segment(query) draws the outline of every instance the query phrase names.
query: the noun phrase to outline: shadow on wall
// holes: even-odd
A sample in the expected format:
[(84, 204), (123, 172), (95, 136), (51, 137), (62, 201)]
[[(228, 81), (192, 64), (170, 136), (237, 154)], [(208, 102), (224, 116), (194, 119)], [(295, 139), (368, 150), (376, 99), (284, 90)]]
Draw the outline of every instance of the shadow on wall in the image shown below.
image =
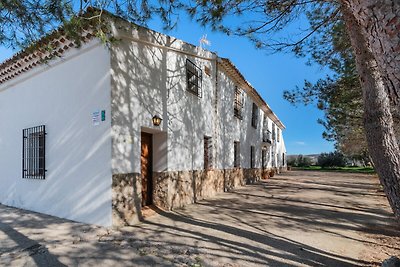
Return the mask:
[[(46, 180), (26, 179), (21, 178), (21, 163), (22, 141), (18, 138), (10, 138), (8, 143), (13, 145), (15, 154), (9, 155), (11, 167), (5, 169), (6, 173), (2, 178), (10, 185), (3, 188), (2, 202), (14, 206), (51, 214), (56, 216), (103, 225), (111, 225), (111, 211), (110, 204), (111, 198), (110, 181), (111, 169), (106, 165), (110, 160), (110, 121), (107, 114), (107, 120), (96, 127), (92, 126), (91, 115), (94, 107), (103, 109), (109, 112), (109, 66), (105, 62), (107, 54), (103, 47), (99, 47), (96, 43), (90, 43), (91, 49), (75, 57), (70, 58), (66, 55), (68, 60), (57, 65), (49, 67), (46, 71), (30, 78), (27, 82), (22, 82), (15, 88), (8, 89), (16, 93), (23, 91), (23, 101), (25, 108), (32, 111), (26, 116), (18, 116), (16, 121), (6, 134), (10, 133), (22, 137), (22, 127), (29, 127), (38, 124), (45, 124), (47, 133), (46, 142)], [(88, 63), (85, 68), (80, 65), (85, 59), (97, 57)], [(62, 77), (62, 83), (54, 77)], [(16, 113), (21, 112), (21, 108), (16, 108)], [(81, 53), (80, 50), (73, 53)]]
[[(146, 45), (124, 39), (111, 49), (112, 79), (112, 95), (113, 173), (140, 173), (140, 132), (144, 128), (168, 133), (166, 155), (164, 167), (158, 167), (157, 172), (165, 172), (171, 170), (191, 170), (202, 169), (203, 158), (203, 141), (204, 135), (213, 136), (213, 130), (212, 124), (213, 109), (212, 105), (214, 82), (203, 74), (202, 90), (202, 98), (186, 91), (186, 60), (188, 56), (163, 48)], [(167, 184), (168, 190), (167, 197), (164, 201), (170, 204), (184, 198), (194, 199), (196, 189), (196, 185), (193, 172), (176, 174), (172, 171)], [(167, 47), (181, 46), (181, 50), (196, 52), (194, 47), (183, 43), (171, 37), (138, 28), (138, 35), (141, 40), (150, 40), (160, 45)], [(141, 206), (141, 183), (133, 182), (133, 189), (135, 210), (140, 214)], [(160, 128), (153, 126), (150, 118), (159, 113), (163, 119)], [(188, 57), (194, 62), (201, 66), (210, 62)]]

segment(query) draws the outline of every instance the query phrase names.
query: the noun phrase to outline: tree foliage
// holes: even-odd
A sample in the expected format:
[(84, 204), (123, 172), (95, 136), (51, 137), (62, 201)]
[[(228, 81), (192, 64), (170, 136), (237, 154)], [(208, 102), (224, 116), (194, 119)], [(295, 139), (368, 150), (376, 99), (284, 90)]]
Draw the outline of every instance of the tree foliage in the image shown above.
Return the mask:
[(22, 0), (2, 0), (0, 3), (0, 44), (14, 49), (16, 48), (29, 46), (31, 42), (38, 39), (61, 24), (68, 21), (74, 13), (71, 4), (65, 1), (49, 0), (30, 0), (26, 1)]
[[(358, 74), (355, 65), (354, 56), (349, 39), (342, 21), (339, 21), (335, 24), (330, 26), (330, 30), (321, 34), (321, 38), (315, 39), (310, 42), (311, 53), (311, 59), (321, 65), (327, 66), (334, 72), (334, 76), (319, 80), (314, 84), (306, 81), (303, 88), (298, 87), (294, 90), (284, 92), (284, 98), (294, 105), (299, 104), (303, 104), (307, 105), (314, 104), (325, 113), (324, 119), (319, 121), (326, 129), (322, 136), (329, 141), (334, 141), (338, 150), (351, 157), (357, 157), (368, 158), (368, 153), (363, 124), (363, 110), (362, 91), (358, 78)], [(312, 23), (315, 18), (315, 14), (309, 18)], [(325, 48), (330, 46), (330, 50)]]
[(346, 158), (345, 157), (342, 153), (338, 152), (332, 152), (328, 153), (321, 153), (318, 157), (317, 165), (321, 166), (322, 168), (333, 167), (342, 167), (346, 166), (347, 162)]
[(300, 167), (308, 167), (312, 165), (312, 161), (311, 160), (308, 156), (305, 156), (301, 154), (294, 157), (293, 156), (288, 160), (288, 164), (289, 166)]

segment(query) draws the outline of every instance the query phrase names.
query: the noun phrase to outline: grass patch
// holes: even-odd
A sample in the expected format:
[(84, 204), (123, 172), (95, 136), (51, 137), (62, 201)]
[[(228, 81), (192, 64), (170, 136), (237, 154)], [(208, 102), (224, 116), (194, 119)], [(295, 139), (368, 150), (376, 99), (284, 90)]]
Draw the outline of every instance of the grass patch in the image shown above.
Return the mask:
[(320, 171), (332, 171), (336, 172), (355, 173), (374, 174), (376, 173), (374, 169), (371, 167), (331, 167), (323, 168), (320, 166), (309, 166), (307, 167), (293, 167), (294, 170), (301, 170)]

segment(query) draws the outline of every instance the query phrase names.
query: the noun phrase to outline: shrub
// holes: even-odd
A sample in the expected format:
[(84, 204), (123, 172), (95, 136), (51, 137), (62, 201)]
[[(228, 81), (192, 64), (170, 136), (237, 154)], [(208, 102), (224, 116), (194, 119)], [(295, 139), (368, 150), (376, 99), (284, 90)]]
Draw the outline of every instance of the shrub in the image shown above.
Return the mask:
[(344, 155), (342, 153), (335, 151), (336, 152), (324, 153), (320, 154), (320, 155), (318, 158), (318, 165), (322, 167), (322, 168), (333, 167), (342, 167), (346, 166), (346, 159)]
[(296, 163), (297, 163), (297, 167), (309, 167), (311, 164), (311, 159), (309, 157), (301, 155), (300, 154), (297, 158)]

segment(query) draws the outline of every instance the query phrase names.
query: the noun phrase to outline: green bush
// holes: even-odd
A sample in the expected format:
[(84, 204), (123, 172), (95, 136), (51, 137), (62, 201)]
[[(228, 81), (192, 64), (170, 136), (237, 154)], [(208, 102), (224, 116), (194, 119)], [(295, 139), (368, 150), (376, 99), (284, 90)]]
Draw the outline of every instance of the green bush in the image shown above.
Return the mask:
[(322, 168), (337, 167), (342, 167), (346, 166), (347, 162), (346, 158), (345, 157), (342, 153), (335, 151), (336, 152), (324, 153), (320, 154), (319, 158), (318, 156), (318, 161), (317, 165), (321, 166)]

